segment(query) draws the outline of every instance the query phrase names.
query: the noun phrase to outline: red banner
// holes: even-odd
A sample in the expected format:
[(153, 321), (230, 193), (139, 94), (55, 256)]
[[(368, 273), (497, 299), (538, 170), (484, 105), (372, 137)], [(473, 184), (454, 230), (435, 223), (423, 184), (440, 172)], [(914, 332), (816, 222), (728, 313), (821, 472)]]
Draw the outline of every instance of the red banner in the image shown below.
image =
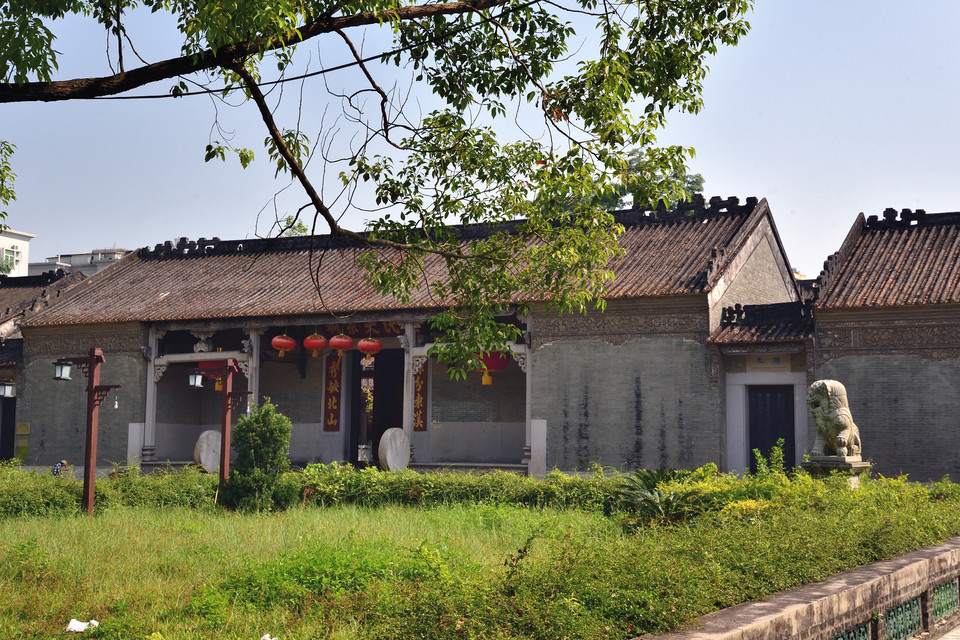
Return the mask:
[(340, 404), (341, 396), (341, 360), (337, 353), (327, 355), (325, 366), (324, 399), (324, 416), (323, 431), (340, 431), (340, 424), (341, 408)]
[(415, 376), (413, 423), (413, 429), (416, 431), (423, 431), (427, 430), (426, 421), (427, 397), (427, 367), (428, 363), (425, 362)]

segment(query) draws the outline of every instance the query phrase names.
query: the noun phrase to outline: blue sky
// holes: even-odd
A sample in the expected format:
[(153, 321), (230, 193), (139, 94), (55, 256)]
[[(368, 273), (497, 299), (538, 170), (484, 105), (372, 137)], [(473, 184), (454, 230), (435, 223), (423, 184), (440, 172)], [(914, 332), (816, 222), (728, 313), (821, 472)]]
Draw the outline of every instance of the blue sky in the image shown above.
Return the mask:
[[(750, 19), (753, 29), (738, 47), (722, 51), (711, 63), (702, 112), (695, 116), (674, 115), (660, 142), (697, 148), (691, 169), (704, 175), (706, 195), (767, 197), (792, 265), (807, 275), (816, 275), (824, 259), (838, 248), (858, 212), (880, 214), (885, 207), (924, 209), (931, 213), (960, 210), (960, 181), (956, 180), (960, 131), (954, 114), (960, 101), (960, 73), (954, 48), (960, 5), (954, 0), (927, 0), (910, 4), (884, 0), (759, 0)], [(176, 100), (74, 102), (61, 104), (4, 105), (0, 137), (16, 143), (17, 201), (10, 207), (9, 226), (38, 235), (31, 245), (31, 259), (112, 246), (137, 248), (181, 236), (239, 238), (266, 233), (273, 216), (270, 197), (281, 187), (266, 160), (243, 172), (236, 163), (203, 163), (203, 152), (215, 117), (237, 132), (237, 141), (258, 149), (265, 134), (252, 106), (215, 111), (208, 98)], [(74, 23), (60, 42), (63, 76), (105, 73), (103, 34), (84, 25)], [(156, 28), (137, 39), (142, 53), (157, 60), (164, 50)], [(318, 118), (324, 111), (313, 86), (305, 96), (304, 117)], [(305, 200), (293, 186), (279, 201), (281, 217)], [(153, 91), (165, 93), (170, 86), (162, 84)]]

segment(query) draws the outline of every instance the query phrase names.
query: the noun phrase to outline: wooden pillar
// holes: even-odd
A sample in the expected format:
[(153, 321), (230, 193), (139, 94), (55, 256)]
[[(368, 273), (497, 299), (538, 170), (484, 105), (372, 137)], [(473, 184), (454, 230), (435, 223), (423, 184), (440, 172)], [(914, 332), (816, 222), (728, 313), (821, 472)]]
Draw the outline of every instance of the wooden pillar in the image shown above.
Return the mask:
[(99, 402), (100, 365), (104, 360), (101, 348), (91, 348), (89, 354), (87, 375), (88, 379), (87, 394), (87, 412), (85, 450), (85, 462), (82, 501), (88, 516), (92, 516), (94, 512), (95, 480), (96, 470), (98, 427)]
[(220, 471), (219, 475), (221, 484), (225, 483), (229, 476), (233, 400), (232, 395), (232, 388), (235, 365), (232, 360), (224, 360), (222, 371), (222, 384), (223, 388), (221, 394), (222, 407), (221, 416), (222, 420), (221, 433)]

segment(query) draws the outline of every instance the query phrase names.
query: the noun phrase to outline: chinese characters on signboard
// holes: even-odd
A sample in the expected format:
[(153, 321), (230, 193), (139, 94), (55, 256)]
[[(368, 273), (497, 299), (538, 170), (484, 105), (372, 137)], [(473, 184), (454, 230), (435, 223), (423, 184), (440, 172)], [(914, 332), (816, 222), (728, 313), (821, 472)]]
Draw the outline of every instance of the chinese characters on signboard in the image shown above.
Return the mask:
[(341, 376), (341, 359), (336, 353), (327, 355), (325, 365), (325, 385), (324, 420), (323, 427), (324, 431), (340, 431), (340, 424)]

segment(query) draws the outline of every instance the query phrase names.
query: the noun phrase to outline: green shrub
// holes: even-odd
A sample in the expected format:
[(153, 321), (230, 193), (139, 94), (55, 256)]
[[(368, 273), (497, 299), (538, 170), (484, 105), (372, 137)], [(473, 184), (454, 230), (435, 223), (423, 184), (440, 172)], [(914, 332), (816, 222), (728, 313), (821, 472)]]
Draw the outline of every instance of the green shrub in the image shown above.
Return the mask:
[(167, 507), (208, 508), (213, 505), (218, 483), (218, 476), (200, 472), (198, 467), (190, 465), (179, 469), (168, 469), (153, 473), (142, 475), (138, 467), (119, 467), (107, 479), (98, 479), (96, 486), (97, 492), (96, 500), (98, 505), (106, 506), (151, 507)]
[(268, 397), (263, 404), (254, 406), (250, 414), (240, 418), (234, 430), (233, 445), (237, 452), (237, 457), (231, 467), (229, 479), (223, 490), (224, 503), (239, 510), (252, 511), (270, 511), (274, 506), (274, 492), (283, 473), (289, 470), (289, 445), (292, 426), (290, 420), (278, 412)]
[(305, 502), (325, 506), (341, 504), (355, 504), (373, 507), (391, 504), (404, 504), (426, 506), (456, 504), (511, 504), (531, 507), (576, 508), (609, 513), (617, 509), (616, 474), (609, 478), (599, 469), (589, 476), (574, 476), (554, 471), (542, 480), (500, 471), (480, 474), (462, 472), (420, 473), (411, 470), (385, 472), (373, 467), (358, 469), (342, 463), (308, 465), (302, 472), (302, 494)]
[(304, 488), (304, 477), (302, 473), (288, 471), (282, 474), (278, 479), (274, 489), (273, 496), (274, 507), (279, 510), (284, 510), (294, 506), (301, 500)]
[(0, 518), (28, 516), (42, 516), (71, 515), (79, 513), (82, 494), (82, 482), (68, 473), (57, 477), (48, 473), (28, 472), (22, 470), (16, 464), (7, 463), (0, 465)]
[(945, 476), (941, 480), (931, 484), (930, 489), (930, 497), (935, 500), (947, 500), (960, 501), (960, 486), (950, 481), (949, 476)]

